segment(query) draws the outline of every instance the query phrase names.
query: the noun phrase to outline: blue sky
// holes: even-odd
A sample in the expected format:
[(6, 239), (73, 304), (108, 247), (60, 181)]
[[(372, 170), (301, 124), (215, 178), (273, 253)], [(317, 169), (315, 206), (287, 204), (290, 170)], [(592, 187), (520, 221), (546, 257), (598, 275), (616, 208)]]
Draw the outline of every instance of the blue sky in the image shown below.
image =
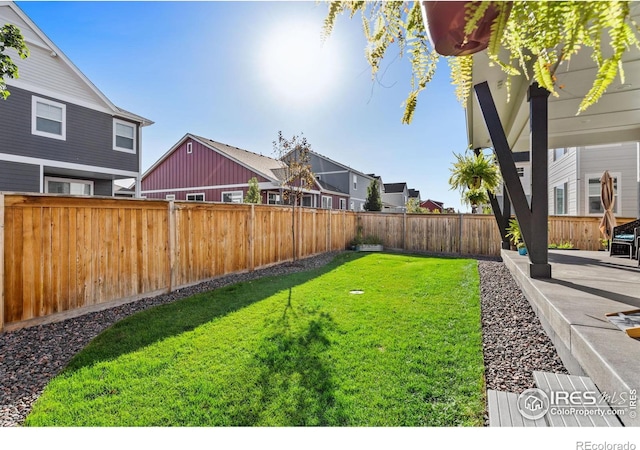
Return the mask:
[(363, 172), (381, 175), (385, 183), (406, 181), (410, 188), (419, 189), (422, 197), (442, 201), (448, 206), (467, 211), (467, 206), (461, 206), (459, 192), (449, 190), (448, 181), (454, 152), (463, 152), (466, 146), (464, 110), (456, 100), (446, 61), (442, 59), (435, 78), (422, 95), (412, 125), (401, 125), (402, 104), (410, 88), (410, 62), (405, 58), (399, 59), (395, 49), (385, 58), (376, 83), (372, 81), (369, 66), (364, 56), (365, 43), (359, 17), (341, 16), (328, 42), (321, 48), (319, 36), (327, 8), (327, 3), (305, 2), (75, 2), (18, 2), (19, 6), (102, 92), (118, 106), (153, 120), (155, 124), (143, 130), (143, 171), (149, 167), (187, 132), (267, 155), (273, 156), (272, 142), (280, 129), (287, 136), (304, 133), (314, 150)]

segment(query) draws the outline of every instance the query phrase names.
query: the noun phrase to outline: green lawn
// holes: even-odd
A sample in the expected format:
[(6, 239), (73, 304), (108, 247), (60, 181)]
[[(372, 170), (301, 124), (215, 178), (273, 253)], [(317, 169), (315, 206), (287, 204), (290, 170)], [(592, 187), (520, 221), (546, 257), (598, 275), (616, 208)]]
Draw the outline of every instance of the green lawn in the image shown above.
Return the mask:
[[(477, 261), (375, 253), (370, 254), (344, 253), (320, 270), (241, 283), (135, 314), (105, 331), (71, 361), (67, 369), (50, 382), (25, 422), (29, 426), (456, 426), (481, 426), (484, 407), (484, 387)], [(360, 296), (350, 290), (364, 290)]]

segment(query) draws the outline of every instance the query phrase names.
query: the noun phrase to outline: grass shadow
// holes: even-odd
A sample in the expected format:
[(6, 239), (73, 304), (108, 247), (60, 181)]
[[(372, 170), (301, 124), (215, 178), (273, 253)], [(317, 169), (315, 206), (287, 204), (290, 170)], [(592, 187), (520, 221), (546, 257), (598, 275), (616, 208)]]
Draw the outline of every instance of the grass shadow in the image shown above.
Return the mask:
[[(331, 343), (329, 336), (336, 328), (331, 315), (326, 312), (292, 304), (290, 292), (282, 316), (275, 321), (267, 325), (272, 331), (262, 342), (248, 367), (255, 378), (257, 389), (252, 391), (252, 402), (244, 402), (235, 408), (233, 422), (239, 426), (267, 425), (272, 426), (324, 426), (344, 424), (347, 419), (336, 399), (332, 370), (333, 365), (328, 354)], [(254, 402), (261, 404), (262, 408), (254, 408)]]
[(120, 321), (101, 333), (69, 362), (64, 372), (73, 371), (104, 361), (109, 361), (157, 342), (192, 330), (214, 319), (222, 317), (270, 297), (278, 292), (300, 285), (329, 272), (341, 265), (357, 259), (362, 256), (354, 253), (345, 253), (338, 256), (326, 266), (308, 271), (295, 273), (283, 276), (274, 276), (235, 284), (142, 311)]

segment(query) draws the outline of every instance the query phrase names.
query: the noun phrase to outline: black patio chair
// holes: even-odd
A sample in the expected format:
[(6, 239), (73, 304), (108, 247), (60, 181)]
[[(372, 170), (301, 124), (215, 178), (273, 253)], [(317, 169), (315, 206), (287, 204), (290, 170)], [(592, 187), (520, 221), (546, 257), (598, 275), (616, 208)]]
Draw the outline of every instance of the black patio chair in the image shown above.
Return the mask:
[(615, 227), (614, 227), (609, 247), (610, 252), (610, 256), (619, 255), (628, 255), (630, 259), (633, 258), (637, 258), (637, 247), (638, 237), (640, 233), (640, 219)]

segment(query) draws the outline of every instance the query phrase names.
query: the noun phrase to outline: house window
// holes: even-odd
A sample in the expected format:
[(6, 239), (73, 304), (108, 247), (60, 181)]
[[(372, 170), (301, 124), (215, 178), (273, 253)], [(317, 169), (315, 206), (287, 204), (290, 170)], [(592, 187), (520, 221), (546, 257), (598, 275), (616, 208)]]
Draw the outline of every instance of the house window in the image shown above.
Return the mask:
[[(604, 209), (602, 205), (600, 194), (601, 189), (600, 180), (601, 175), (587, 174), (588, 184), (588, 191), (587, 195), (588, 199), (588, 214), (604, 214)], [(619, 174), (611, 174), (614, 182), (614, 205), (613, 212), (618, 214), (620, 201), (619, 190)]]
[(518, 176), (520, 177), (524, 177), (524, 167), (516, 167)]
[(189, 201), (196, 201), (201, 202), (205, 201), (205, 194), (203, 193), (192, 193), (190, 194), (186, 194), (186, 200)]
[(172, 201), (176, 199), (175, 194), (167, 194), (165, 198), (166, 200), (170, 200)]
[(280, 194), (274, 193), (268, 193), (268, 199), (267, 203), (272, 205), (281, 204), (280, 198)]
[(123, 151), (131, 153), (135, 153), (135, 146), (136, 142), (135, 131), (136, 128), (134, 124), (120, 120), (114, 118), (113, 125), (113, 150)]
[(186, 146), (186, 153), (188, 154), (192, 154), (192, 142), (188, 142)]
[(357, 175), (353, 175), (353, 189), (356, 190), (357, 190)]
[(223, 192), (222, 195), (222, 202), (237, 203), (242, 203), (243, 201), (243, 192), (241, 191), (231, 191), (229, 192)]
[(32, 134), (47, 137), (63, 140), (66, 140), (66, 105), (56, 102), (33, 96), (32, 99)]
[(350, 202), (350, 210), (354, 211), (353, 210), (355, 209), (354, 202), (352, 199)]
[(340, 198), (340, 209), (342, 210), (346, 210), (346, 199), (342, 198)]
[(566, 194), (567, 188), (566, 190), (567, 183), (554, 187), (554, 214), (558, 215), (562, 215), (566, 214), (567, 206), (566, 208), (567, 202)]
[(302, 206), (305, 207), (312, 207), (312, 196), (308, 195), (306, 195), (302, 197), (301, 202)]
[(561, 157), (567, 153), (567, 148), (557, 148), (553, 150), (553, 156), (554, 156), (553, 160), (556, 161), (560, 159)]
[(328, 196), (322, 196), (322, 208), (325, 209), (332, 209), (332, 197)]
[(48, 193), (75, 195), (93, 195), (93, 181), (72, 179), (49, 177), (45, 177), (45, 192)]

